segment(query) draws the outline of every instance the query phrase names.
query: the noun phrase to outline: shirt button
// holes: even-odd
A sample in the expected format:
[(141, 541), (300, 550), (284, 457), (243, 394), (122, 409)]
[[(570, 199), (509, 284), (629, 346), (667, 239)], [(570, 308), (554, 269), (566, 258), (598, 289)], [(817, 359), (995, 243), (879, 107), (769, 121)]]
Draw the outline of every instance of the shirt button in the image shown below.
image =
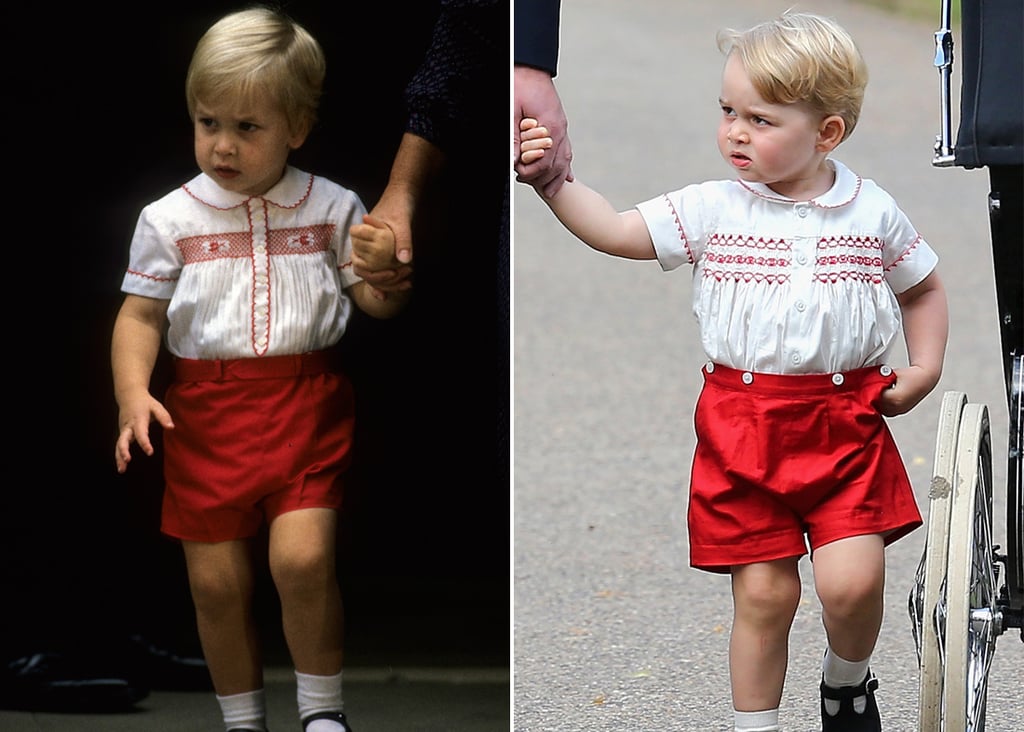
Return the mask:
[(832, 377), (832, 382), (837, 386), (843, 385), (844, 380), (844, 375), (840, 373), (835, 373)]
[(796, 210), (797, 215), (801, 218), (805, 218), (808, 214), (808, 208), (802, 205), (797, 207)]
[(883, 365), (880, 369), (880, 374), (887, 377), (892, 374), (892, 368), (887, 365)]
[(798, 301), (795, 303), (795, 307), (797, 311), (802, 312), (806, 309), (806, 304), (802, 301)]
[(797, 262), (802, 265), (807, 263), (807, 256), (801, 253), (797, 255)]
[(791, 362), (794, 364), (798, 364), (802, 362), (802, 356), (798, 353), (793, 353), (790, 358)]
[(707, 362), (705, 366), (707, 373), (711, 373), (715, 371), (715, 366), (713, 362)]
[(752, 373), (748, 372), (744, 372), (741, 377), (744, 384), (748, 385), (752, 383), (753, 379)]

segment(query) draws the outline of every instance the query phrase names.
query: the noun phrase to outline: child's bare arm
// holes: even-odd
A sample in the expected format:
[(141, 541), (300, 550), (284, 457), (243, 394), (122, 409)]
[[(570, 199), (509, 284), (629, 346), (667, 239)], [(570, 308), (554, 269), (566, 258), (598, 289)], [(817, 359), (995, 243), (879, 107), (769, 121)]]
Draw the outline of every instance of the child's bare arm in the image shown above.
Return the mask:
[(883, 393), (882, 410), (887, 417), (907, 413), (934, 389), (941, 376), (948, 335), (948, 307), (944, 286), (937, 273), (933, 272), (920, 283), (898, 296), (903, 318), (903, 327), (909, 360), (909, 367), (895, 369), (897, 380), (893, 388)]
[[(557, 193), (548, 198), (541, 193), (542, 199), (566, 228), (593, 249), (615, 256), (637, 260), (655, 259), (656, 255), (648, 229), (639, 212), (634, 209), (618, 212), (602, 195), (586, 186), (578, 178), (564, 183)], [(538, 159), (551, 144), (551, 138), (547, 136), (547, 130), (533, 118), (523, 118), (521, 125), (520, 159), (523, 164)]]
[(111, 359), (115, 398), (119, 407), (118, 434), (115, 449), (115, 462), (118, 472), (124, 473), (131, 458), (131, 445), (135, 441), (146, 455), (153, 455), (154, 449), (149, 434), (150, 422), (155, 419), (164, 429), (173, 429), (174, 425), (170, 415), (162, 404), (149, 393), (150, 381), (161, 345), (169, 301), (127, 294), (114, 323), (111, 347)]

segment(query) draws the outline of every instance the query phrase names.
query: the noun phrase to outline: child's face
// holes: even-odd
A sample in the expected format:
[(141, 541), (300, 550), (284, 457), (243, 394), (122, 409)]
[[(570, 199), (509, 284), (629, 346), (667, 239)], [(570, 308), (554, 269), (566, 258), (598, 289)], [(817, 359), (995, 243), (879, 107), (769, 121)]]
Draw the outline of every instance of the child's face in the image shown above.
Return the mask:
[(744, 181), (763, 183), (782, 195), (798, 198), (807, 188), (818, 188), (824, 154), (818, 145), (821, 116), (812, 113), (802, 104), (779, 104), (766, 102), (754, 88), (739, 57), (734, 53), (728, 56), (723, 73), (720, 102), (723, 112), (717, 134), (719, 148), (722, 155)]
[(305, 133), (298, 134), (291, 131), (285, 114), (275, 106), (262, 100), (242, 105), (233, 100), (220, 101), (198, 101), (195, 108), (194, 135), (195, 156), (200, 169), (226, 190), (248, 195), (263, 195), (282, 177), (290, 151), (304, 143)]

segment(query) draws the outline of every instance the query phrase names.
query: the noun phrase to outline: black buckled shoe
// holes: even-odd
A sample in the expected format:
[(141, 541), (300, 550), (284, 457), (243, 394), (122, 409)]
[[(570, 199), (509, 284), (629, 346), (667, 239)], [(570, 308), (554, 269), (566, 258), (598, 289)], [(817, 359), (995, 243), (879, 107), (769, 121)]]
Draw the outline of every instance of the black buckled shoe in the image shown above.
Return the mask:
[[(820, 705), (823, 732), (882, 732), (880, 717), (874, 693), (878, 686), (877, 678), (872, 675), (869, 668), (866, 678), (858, 685), (835, 688), (827, 686), (823, 680), (820, 685), (821, 700)], [(828, 714), (825, 704), (826, 699), (838, 701), (840, 705), (838, 712), (834, 715)], [(854, 707), (854, 699), (862, 696), (866, 698), (865, 710), (859, 714)]]
[(344, 714), (340, 712), (318, 712), (302, 720), (303, 730), (306, 731), (310, 723), (317, 720), (332, 720), (340, 723), (345, 732), (354, 732), (348, 723)]

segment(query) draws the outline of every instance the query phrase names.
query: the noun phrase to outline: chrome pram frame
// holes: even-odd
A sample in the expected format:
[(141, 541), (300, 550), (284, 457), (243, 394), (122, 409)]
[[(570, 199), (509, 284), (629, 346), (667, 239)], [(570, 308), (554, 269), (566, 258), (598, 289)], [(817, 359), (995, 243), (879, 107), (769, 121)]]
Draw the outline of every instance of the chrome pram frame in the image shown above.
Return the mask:
[[(1022, 398), (1024, 391), (1024, 347), (1022, 343), (1024, 248), (1020, 223), (1024, 216), (1020, 181), (1003, 187), (1007, 173), (1024, 176), (1024, 167), (990, 168), (992, 187), (988, 200), (1003, 368), (1009, 417), (1008, 430), (1005, 544), (997, 544), (993, 529), (993, 457), (988, 406), (970, 402), (965, 391), (946, 391), (940, 411), (929, 500), (926, 543), (909, 598), (909, 611), (919, 659), (919, 732), (981, 732), (985, 729), (988, 677), (998, 638), (1011, 629), (1018, 629), (1024, 643), (1024, 508), (1022, 496)], [(941, 0), (941, 27), (934, 34), (935, 51), (934, 62), (940, 77), (940, 132), (936, 135), (932, 164), (941, 168), (958, 166), (953, 135), (951, 89), (954, 43), (949, 0)]]

